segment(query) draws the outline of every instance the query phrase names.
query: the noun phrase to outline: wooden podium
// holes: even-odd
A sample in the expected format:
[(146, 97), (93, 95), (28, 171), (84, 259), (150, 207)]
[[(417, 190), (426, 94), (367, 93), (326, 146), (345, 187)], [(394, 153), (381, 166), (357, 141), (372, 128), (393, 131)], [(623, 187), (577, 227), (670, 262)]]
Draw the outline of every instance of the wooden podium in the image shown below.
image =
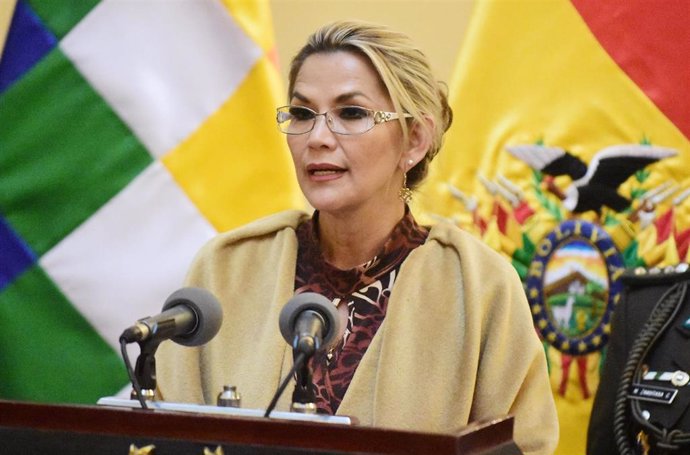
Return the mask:
[[(351, 454), (374, 455), (386, 454), (475, 455), (522, 455), (512, 438), (513, 419), (509, 417), (482, 424), (471, 425), (456, 435), (431, 434), (397, 431), (351, 425), (315, 423), (274, 419), (220, 416), (204, 414), (94, 406), (51, 405), (6, 401), (0, 401), (0, 452), (9, 454), (110, 455), (144, 454), (159, 455), (176, 454), (281, 455), (325, 454), (332, 455)], [(154, 449), (135, 450), (154, 445)]]

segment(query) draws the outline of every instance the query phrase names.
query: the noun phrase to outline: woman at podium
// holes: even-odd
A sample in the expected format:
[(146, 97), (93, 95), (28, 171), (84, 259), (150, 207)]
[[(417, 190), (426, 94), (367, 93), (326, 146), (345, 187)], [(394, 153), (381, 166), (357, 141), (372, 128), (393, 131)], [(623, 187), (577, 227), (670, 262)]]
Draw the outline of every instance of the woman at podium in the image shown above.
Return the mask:
[[(188, 275), (187, 285), (207, 288), (221, 300), (225, 320), (218, 335), (206, 345), (195, 349), (164, 342), (157, 355), (159, 396), (168, 401), (214, 404), (224, 385), (233, 384), (241, 394), (243, 408), (266, 408), (283, 377), (291, 370), (293, 355), (277, 327), (281, 308), (296, 294), (316, 291), (335, 305), (343, 326), (334, 341), (310, 360), (313, 390), (319, 412), (357, 417), (359, 424), (424, 432), (455, 433), (470, 422), (515, 415), (514, 439), (526, 454), (550, 454), (557, 444), (558, 428), (543, 349), (535, 332), (521, 282), (511, 265), (473, 236), (446, 222), (429, 227), (418, 224), (408, 206), (412, 193), (425, 176), (453, 119), (444, 88), (433, 76), (427, 58), (404, 35), (379, 26), (358, 22), (335, 22), (315, 32), (291, 63), (287, 105), (277, 109), (278, 128), (285, 134), (300, 187), (314, 211), (310, 214), (294, 211), (278, 213), (216, 237), (199, 252)], [(275, 409), (288, 410), (290, 393), (283, 394)]]

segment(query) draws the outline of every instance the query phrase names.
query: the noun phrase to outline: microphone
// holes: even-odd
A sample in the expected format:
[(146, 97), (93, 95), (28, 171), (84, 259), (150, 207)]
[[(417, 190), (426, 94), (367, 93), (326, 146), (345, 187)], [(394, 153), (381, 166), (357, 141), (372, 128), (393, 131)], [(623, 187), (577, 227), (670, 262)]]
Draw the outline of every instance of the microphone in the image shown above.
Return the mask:
[(161, 342), (168, 339), (185, 346), (197, 346), (205, 344), (213, 338), (218, 332), (222, 323), (223, 315), (221, 307), (214, 295), (202, 288), (187, 287), (177, 290), (169, 296), (163, 307), (163, 311), (157, 315), (141, 319), (122, 333), (120, 340), (128, 343), (150, 341)]
[(330, 344), (340, 331), (340, 319), (336, 308), (329, 299), (317, 293), (307, 292), (295, 296), (285, 305), (280, 314), (279, 321), (280, 331), (284, 338), (293, 348), (296, 353), (303, 353), (308, 358)]

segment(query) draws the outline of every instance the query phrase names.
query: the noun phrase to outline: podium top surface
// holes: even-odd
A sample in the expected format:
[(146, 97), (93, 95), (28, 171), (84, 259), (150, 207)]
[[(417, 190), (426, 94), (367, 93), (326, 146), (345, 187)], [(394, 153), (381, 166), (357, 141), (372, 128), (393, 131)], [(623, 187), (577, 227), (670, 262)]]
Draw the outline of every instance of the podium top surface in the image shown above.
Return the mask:
[[(265, 410), (215, 406), (184, 403), (178, 403), (162, 401), (150, 401), (146, 403), (152, 410), (167, 411), (176, 411), (189, 413), (230, 416), (233, 417), (248, 417), (261, 418), (265, 415)], [(270, 418), (276, 419), (289, 420), (310, 421), (314, 422), (338, 424), (349, 424), (356, 423), (350, 417), (334, 415), (300, 413), (280, 411), (274, 411), (270, 414)], [(136, 400), (126, 399), (122, 399), (115, 397), (103, 397), (97, 401), (98, 405), (136, 409), (141, 409), (140, 403)]]

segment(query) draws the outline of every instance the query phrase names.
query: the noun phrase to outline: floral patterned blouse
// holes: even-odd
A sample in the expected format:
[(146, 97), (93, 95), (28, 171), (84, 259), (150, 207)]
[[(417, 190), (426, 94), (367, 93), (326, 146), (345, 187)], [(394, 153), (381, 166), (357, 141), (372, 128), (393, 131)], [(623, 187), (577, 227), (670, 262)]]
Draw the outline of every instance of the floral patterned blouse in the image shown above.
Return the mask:
[(297, 232), (299, 246), (296, 270), (295, 293), (314, 292), (324, 295), (336, 305), (347, 305), (348, 314), (347, 323), (342, 339), (330, 351), (317, 353), (312, 360), (313, 380), (319, 413), (334, 414), (338, 408), (360, 361), (385, 317), (390, 295), (401, 265), (411, 251), (425, 242), (429, 232), (428, 228), (418, 225), (407, 207), (405, 215), (397, 225), (379, 253), (366, 263), (348, 270), (341, 270), (325, 261), (319, 245), (318, 232), (318, 211), (307, 221), (299, 225)]

